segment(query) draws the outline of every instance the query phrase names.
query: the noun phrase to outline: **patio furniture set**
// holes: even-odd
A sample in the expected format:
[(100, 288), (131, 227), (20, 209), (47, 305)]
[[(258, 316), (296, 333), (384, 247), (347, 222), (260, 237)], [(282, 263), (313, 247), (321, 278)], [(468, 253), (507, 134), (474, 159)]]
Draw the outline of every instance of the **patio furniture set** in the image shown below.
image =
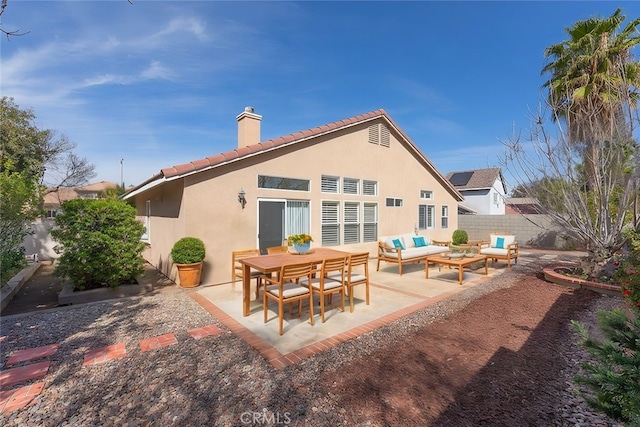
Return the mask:
[[(315, 295), (319, 296), (321, 321), (325, 323), (325, 297), (330, 297), (338, 293), (341, 299), (340, 303), (343, 313), (345, 309), (344, 298), (349, 297), (350, 312), (354, 311), (353, 288), (358, 285), (365, 284), (366, 304), (369, 305), (369, 295), (368, 252), (354, 254), (322, 247), (301, 254), (289, 252), (287, 246), (267, 249), (267, 255), (261, 255), (258, 249), (245, 250), (232, 252), (232, 282), (242, 278), (243, 288), (243, 316), (250, 315), (250, 288), (252, 279), (256, 279), (256, 299), (259, 298), (260, 289), (263, 288), (263, 300), (264, 322), (268, 321), (268, 305), (270, 300), (278, 303), (279, 334), (283, 335), (284, 305), (297, 302), (300, 315), (303, 300), (309, 300), (310, 324), (314, 324), (313, 302)], [(398, 264), (401, 276), (403, 264), (425, 262), (425, 277), (429, 279), (429, 264), (458, 268), (458, 283), (462, 285), (464, 268), (472, 266), (477, 263), (484, 262), (485, 275), (488, 275), (488, 261), (506, 260), (509, 269), (512, 260), (517, 263), (518, 246), (513, 235), (491, 235), (490, 242), (481, 242), (474, 246), (468, 245), (468, 249), (473, 248), (473, 252), (466, 253), (454, 253), (449, 242), (431, 242), (426, 237), (408, 233), (395, 236), (382, 237), (378, 243), (377, 271), (382, 261)]]
[(349, 296), (350, 312), (354, 311), (353, 288), (359, 285), (365, 285), (366, 304), (369, 305), (369, 291), (368, 252), (358, 253), (350, 253), (327, 248), (316, 248), (306, 253), (300, 254), (282, 251), (278, 252), (268, 251), (268, 255), (261, 255), (257, 249), (253, 250), (237, 251), (232, 253), (232, 282), (241, 277), (243, 284), (243, 316), (250, 315), (250, 284), (252, 279), (256, 278), (256, 299), (258, 299), (260, 288), (263, 288), (263, 307), (265, 324), (268, 319), (268, 304), (270, 300), (278, 303), (279, 334), (283, 334), (284, 305), (297, 302), (299, 314), (304, 300), (309, 300), (310, 323), (314, 325), (313, 300), (314, 296), (319, 296), (321, 320), (325, 322), (325, 297), (339, 293), (343, 312), (345, 295)]
[[(484, 260), (485, 274), (488, 274), (488, 260), (492, 259), (492, 264), (498, 260), (503, 260), (507, 262), (507, 267), (510, 268), (512, 259), (517, 264), (518, 246), (514, 235), (507, 235), (491, 234), (488, 242), (483, 241), (454, 247), (449, 241), (430, 240), (426, 237), (411, 233), (381, 237), (378, 243), (378, 249), (377, 270), (379, 271), (381, 261), (398, 264), (399, 275), (402, 275), (403, 264), (425, 262), (425, 276), (429, 279), (429, 264), (437, 264), (452, 267), (457, 267), (459, 271), (459, 283), (462, 284), (463, 272), (464, 267), (468, 267)], [(455, 250), (463, 250), (466, 252), (455, 253), (451, 251)]]

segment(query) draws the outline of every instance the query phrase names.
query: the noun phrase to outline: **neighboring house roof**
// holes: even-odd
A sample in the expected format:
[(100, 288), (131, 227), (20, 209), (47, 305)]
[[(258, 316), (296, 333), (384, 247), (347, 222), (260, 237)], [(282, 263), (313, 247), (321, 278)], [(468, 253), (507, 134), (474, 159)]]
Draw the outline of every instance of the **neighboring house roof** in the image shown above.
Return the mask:
[(458, 204), (458, 214), (467, 215), (473, 215), (477, 214), (477, 211), (474, 210), (461, 204)]
[(493, 187), (495, 181), (499, 179), (503, 187), (504, 193), (506, 193), (506, 184), (500, 168), (489, 168), (483, 169), (450, 172), (446, 175), (446, 179), (459, 191), (468, 190), (489, 189)]
[(269, 152), (314, 138), (325, 135), (381, 118), (385, 120), (389, 126), (393, 130), (407, 143), (411, 150), (423, 160), (434, 175), (449, 192), (460, 201), (464, 199), (456, 189), (432, 163), (412, 141), (408, 136), (382, 108), (374, 111), (320, 126), (255, 144), (242, 147), (216, 155), (172, 167), (164, 168), (157, 174), (140, 184), (129, 189), (121, 198), (126, 199), (163, 183), (169, 181), (232, 163), (239, 160)]
[(506, 199), (505, 203), (507, 207), (512, 209), (515, 212), (523, 214), (537, 214), (542, 213), (542, 208), (536, 199), (532, 198), (518, 198), (515, 197)]
[(100, 181), (95, 183), (94, 183), (81, 187), (77, 187), (75, 190), (79, 192), (101, 192), (110, 189), (118, 187), (116, 183), (105, 181)]
[(50, 206), (58, 206), (65, 202), (69, 200), (75, 199), (79, 197), (78, 193), (72, 188), (65, 187), (61, 187), (57, 189), (53, 188), (48, 189), (43, 199), (44, 205), (45, 207)]
[(68, 187), (48, 188), (43, 200), (45, 207), (58, 206), (67, 201), (81, 197), (87, 194), (95, 194), (106, 191), (111, 188), (116, 188), (118, 184), (106, 181), (100, 181), (100, 182), (89, 184), (85, 186), (72, 188)]

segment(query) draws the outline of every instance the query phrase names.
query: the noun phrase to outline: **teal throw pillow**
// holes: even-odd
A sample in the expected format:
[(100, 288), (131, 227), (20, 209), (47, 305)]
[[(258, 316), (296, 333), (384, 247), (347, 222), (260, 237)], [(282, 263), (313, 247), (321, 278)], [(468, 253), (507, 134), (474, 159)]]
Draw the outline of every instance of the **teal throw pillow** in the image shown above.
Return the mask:
[(502, 237), (498, 237), (496, 240), (496, 248), (504, 249), (504, 243), (505, 239)]
[(418, 236), (420, 237), (413, 237), (413, 240), (416, 247), (422, 247), (427, 245), (423, 236)]
[(400, 239), (393, 239), (392, 242), (395, 248), (400, 249), (404, 249), (404, 247)]

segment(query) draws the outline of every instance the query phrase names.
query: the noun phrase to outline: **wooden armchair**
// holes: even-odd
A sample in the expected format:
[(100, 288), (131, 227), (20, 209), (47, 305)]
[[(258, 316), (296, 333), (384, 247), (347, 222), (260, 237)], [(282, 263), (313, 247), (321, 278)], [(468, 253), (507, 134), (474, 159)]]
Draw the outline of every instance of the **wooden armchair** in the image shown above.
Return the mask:
[(370, 305), (369, 280), (369, 275), (368, 264), (369, 252), (359, 253), (350, 255), (348, 261), (347, 272), (343, 281), (346, 291), (349, 296), (350, 312), (354, 312), (353, 289), (354, 287), (360, 285), (365, 285), (366, 299), (366, 304)]
[[(260, 252), (259, 249), (248, 249), (246, 250), (232, 251), (232, 264), (231, 283), (234, 284), (237, 279), (243, 280), (243, 266), (240, 261), (245, 258), (260, 256)], [(259, 291), (261, 284), (261, 273), (252, 269), (251, 274), (251, 279), (256, 278), (256, 300), (259, 295)]]
[(517, 264), (518, 252), (518, 244), (515, 240), (515, 235), (507, 235), (491, 234), (489, 242), (482, 242), (478, 244), (478, 253), (492, 259), (492, 265), (498, 260), (503, 260), (507, 262), (508, 269), (510, 269), (512, 259), (516, 265)]
[(341, 308), (344, 313), (344, 286), (345, 272), (348, 256), (331, 259), (327, 259), (323, 261), (320, 273), (311, 279), (310, 286), (306, 278), (301, 278), (299, 282), (301, 286), (308, 286), (313, 295), (319, 295), (320, 299), (321, 317), (323, 324), (325, 321), (325, 296), (329, 295), (330, 297), (335, 293), (340, 293)]
[(313, 296), (309, 288), (299, 285), (300, 279), (306, 278), (308, 284), (311, 282), (314, 269), (314, 263), (302, 263), (300, 264), (289, 264), (283, 265), (277, 277), (262, 276), (265, 286), (263, 297), (264, 323), (267, 323), (268, 313), (268, 302), (270, 298), (278, 303), (279, 334), (283, 336), (284, 304), (298, 301), (298, 313), (301, 312), (302, 301), (306, 299), (309, 301), (310, 321), (311, 325), (314, 325), (313, 310)]

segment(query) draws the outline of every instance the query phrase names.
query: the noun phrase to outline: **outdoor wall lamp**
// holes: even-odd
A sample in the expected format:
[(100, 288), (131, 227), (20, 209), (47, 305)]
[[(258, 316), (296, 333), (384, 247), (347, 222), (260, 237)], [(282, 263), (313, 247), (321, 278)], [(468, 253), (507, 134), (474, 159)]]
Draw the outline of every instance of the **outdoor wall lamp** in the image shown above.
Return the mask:
[(243, 209), (244, 209), (246, 204), (245, 192), (242, 187), (241, 189), (238, 193), (238, 202), (241, 204), (242, 208)]

